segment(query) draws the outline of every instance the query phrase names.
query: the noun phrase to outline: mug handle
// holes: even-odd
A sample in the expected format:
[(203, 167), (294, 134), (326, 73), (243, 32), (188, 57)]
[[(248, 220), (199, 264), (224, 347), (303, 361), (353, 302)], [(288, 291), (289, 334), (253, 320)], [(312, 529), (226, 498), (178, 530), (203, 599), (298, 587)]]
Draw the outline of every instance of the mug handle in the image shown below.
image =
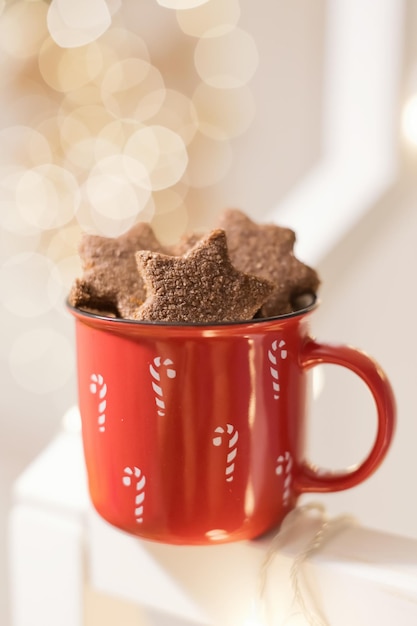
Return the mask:
[(340, 472), (334, 472), (315, 467), (307, 462), (303, 462), (299, 467), (294, 478), (294, 488), (297, 493), (320, 492), (332, 492), (348, 489), (364, 481), (378, 468), (387, 453), (393, 437), (396, 418), (396, 409), (394, 395), (390, 384), (385, 374), (379, 366), (373, 359), (356, 348), (340, 345), (321, 344), (313, 340), (308, 340), (304, 345), (301, 356), (301, 366), (306, 370), (320, 364), (333, 364), (342, 366), (347, 368), (356, 374), (365, 382), (372, 394), (376, 404), (377, 416), (377, 432), (373, 446), (364, 461), (353, 469)]

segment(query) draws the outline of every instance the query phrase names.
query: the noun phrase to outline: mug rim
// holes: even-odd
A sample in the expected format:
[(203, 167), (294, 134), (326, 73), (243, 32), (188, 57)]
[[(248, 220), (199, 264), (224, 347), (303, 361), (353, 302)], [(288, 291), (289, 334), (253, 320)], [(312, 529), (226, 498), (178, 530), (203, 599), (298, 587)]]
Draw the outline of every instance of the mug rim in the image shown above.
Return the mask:
[(313, 299), (311, 303), (307, 306), (292, 312), (276, 316), (253, 318), (245, 320), (212, 322), (195, 322), (197, 323), (142, 320), (115, 317), (111, 317), (90, 312), (72, 305), (66, 299), (66, 307), (76, 317), (99, 321), (116, 325), (131, 325), (139, 327), (180, 328), (179, 329), (193, 328), (206, 329), (215, 328), (246, 327), (250, 325), (260, 325), (277, 321), (283, 321), (304, 316), (312, 312), (319, 306), (320, 301), (316, 294), (311, 294)]

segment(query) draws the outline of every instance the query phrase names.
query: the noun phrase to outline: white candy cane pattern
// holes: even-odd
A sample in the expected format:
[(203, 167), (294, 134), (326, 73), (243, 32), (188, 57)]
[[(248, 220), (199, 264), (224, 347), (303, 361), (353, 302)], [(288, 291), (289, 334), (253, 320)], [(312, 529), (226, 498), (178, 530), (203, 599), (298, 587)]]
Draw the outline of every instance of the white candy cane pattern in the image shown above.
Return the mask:
[(284, 340), (278, 341), (279, 340), (274, 340), (271, 345), (271, 347), (268, 351), (268, 359), (270, 363), (270, 372), (272, 379), (272, 386), (274, 393), (274, 399), (277, 400), (279, 399), (280, 388), (279, 377), (279, 367), (278, 360), (279, 358), (283, 360), (287, 358), (288, 353), (285, 347), (286, 343)]
[(284, 475), (283, 498), (283, 504), (284, 506), (288, 505), (289, 501), (291, 484), (292, 480), (292, 473), (293, 461), (291, 453), (289, 451), (285, 451), (285, 453), (281, 455), (277, 458), (277, 466), (275, 471), (277, 475)]
[(130, 487), (135, 480), (135, 501), (134, 512), (136, 521), (139, 525), (143, 523), (143, 519), (145, 494), (146, 478), (142, 472), (137, 466), (124, 468), (122, 481), (124, 486)]
[(163, 360), (160, 356), (154, 358), (153, 363), (150, 364), (149, 368), (152, 378), (152, 386), (155, 393), (155, 403), (158, 408), (157, 412), (159, 416), (164, 416), (166, 407), (163, 395), (163, 389), (161, 385), (161, 367), (164, 368), (166, 376), (171, 379), (176, 378), (176, 370), (172, 367), (174, 364), (172, 360), (168, 358)]
[(107, 386), (101, 374), (97, 374), (93, 373), (90, 377), (90, 392), (95, 395), (98, 394), (98, 428), (99, 432), (105, 432), (106, 422), (106, 415), (105, 413), (107, 405), (106, 394), (107, 396)]
[(223, 441), (223, 437), (227, 432), (228, 445), (229, 451), (227, 455), (225, 474), (227, 482), (232, 482), (234, 477), (235, 464), (234, 462), (238, 452), (237, 444), (239, 435), (237, 430), (232, 424), (228, 423), (226, 429), (221, 426), (217, 427), (214, 432), (218, 433), (212, 440), (214, 446), (218, 447), (222, 445)]

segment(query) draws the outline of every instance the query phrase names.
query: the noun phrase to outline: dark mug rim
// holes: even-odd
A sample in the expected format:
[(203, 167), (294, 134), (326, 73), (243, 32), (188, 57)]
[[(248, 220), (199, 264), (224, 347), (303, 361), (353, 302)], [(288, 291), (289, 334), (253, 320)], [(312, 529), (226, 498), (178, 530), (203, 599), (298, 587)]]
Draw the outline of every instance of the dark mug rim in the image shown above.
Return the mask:
[(258, 325), (265, 323), (270, 323), (276, 321), (283, 321), (289, 319), (302, 317), (315, 310), (319, 305), (320, 301), (316, 295), (312, 294), (312, 302), (307, 306), (292, 312), (277, 316), (253, 318), (246, 320), (211, 322), (198, 322), (194, 323), (184, 322), (155, 321), (145, 320), (137, 320), (125, 318), (111, 317), (90, 312), (72, 305), (66, 299), (66, 307), (75, 317), (97, 320), (117, 325), (130, 325), (148, 327), (195, 328), (201, 328), (242, 327), (246, 327), (253, 324)]

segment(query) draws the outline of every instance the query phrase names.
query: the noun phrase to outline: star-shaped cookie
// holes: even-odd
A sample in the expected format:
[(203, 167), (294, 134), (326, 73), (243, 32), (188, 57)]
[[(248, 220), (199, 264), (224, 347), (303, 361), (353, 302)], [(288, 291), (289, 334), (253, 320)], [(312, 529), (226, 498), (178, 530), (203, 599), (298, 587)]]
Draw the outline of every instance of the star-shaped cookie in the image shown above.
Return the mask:
[(320, 282), (316, 271), (298, 260), (294, 255), (295, 233), (290, 229), (277, 226), (272, 224), (260, 225), (253, 222), (242, 212), (236, 209), (228, 209), (222, 213), (218, 221), (218, 227), (225, 230), (227, 237), (227, 243), (231, 261), (237, 269), (271, 281), (274, 285), (274, 290), (260, 311), (260, 317), (268, 317), (285, 314), (302, 307), (297, 304), (297, 300), (302, 301), (302, 297), (306, 294), (316, 294)]
[(84, 234), (79, 247), (79, 252), (82, 263), (83, 274), (81, 278), (76, 279), (69, 296), (69, 303), (76, 307), (97, 310), (112, 313), (124, 318), (130, 318), (140, 305), (144, 302), (146, 295), (144, 284), (137, 270), (135, 253), (139, 250), (163, 251), (162, 246), (156, 238), (150, 226), (146, 223), (138, 223), (127, 232), (117, 238), (108, 238), (95, 235)]
[(207, 323), (250, 320), (264, 303), (272, 291), (273, 287), (268, 280), (260, 279), (237, 270), (232, 264), (229, 257), (225, 232), (219, 228), (205, 236), (192, 248), (182, 256), (170, 256), (156, 252), (140, 251), (136, 253), (137, 266), (146, 286), (147, 298), (144, 304), (138, 308), (134, 318), (139, 320), (160, 321), (176, 323)]

